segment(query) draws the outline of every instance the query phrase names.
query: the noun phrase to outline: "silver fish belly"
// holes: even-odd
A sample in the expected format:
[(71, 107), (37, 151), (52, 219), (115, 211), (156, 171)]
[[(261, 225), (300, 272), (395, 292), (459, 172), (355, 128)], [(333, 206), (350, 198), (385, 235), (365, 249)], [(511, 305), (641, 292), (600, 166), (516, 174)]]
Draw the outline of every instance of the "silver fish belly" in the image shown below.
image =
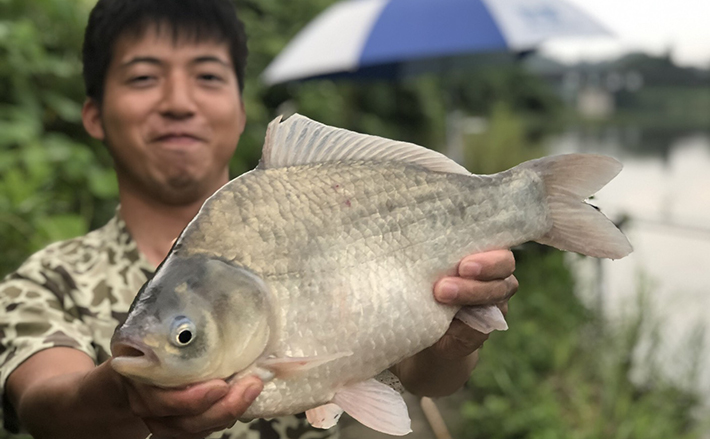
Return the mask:
[(246, 415), (257, 417), (272, 416), (306, 409), (329, 401), (338, 387), (348, 382), (368, 378), (431, 345), (445, 333), (457, 309), (436, 303), (431, 286), (466, 254), (519, 244), (541, 235), (550, 227), (541, 179), (530, 170), (510, 171), (492, 176), (465, 176), (432, 172), (418, 167), (388, 162), (326, 163), (322, 164), (253, 171), (222, 190), (207, 203), (200, 219), (181, 237), (186, 254), (216, 254), (237, 265), (249, 268), (271, 288), (280, 307), (281, 333), (273, 356), (307, 357), (351, 351), (353, 355), (322, 366), (297, 379), (271, 381)]

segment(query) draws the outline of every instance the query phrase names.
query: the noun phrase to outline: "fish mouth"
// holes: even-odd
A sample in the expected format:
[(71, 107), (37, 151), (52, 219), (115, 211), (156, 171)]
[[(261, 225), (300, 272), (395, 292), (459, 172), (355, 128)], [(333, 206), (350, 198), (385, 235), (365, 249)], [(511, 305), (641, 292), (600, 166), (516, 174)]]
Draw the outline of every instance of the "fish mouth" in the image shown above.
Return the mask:
[(113, 358), (111, 364), (115, 370), (124, 375), (135, 375), (135, 371), (146, 368), (159, 365), (160, 361), (154, 351), (148, 346), (140, 341), (122, 338), (112, 341), (111, 348)]

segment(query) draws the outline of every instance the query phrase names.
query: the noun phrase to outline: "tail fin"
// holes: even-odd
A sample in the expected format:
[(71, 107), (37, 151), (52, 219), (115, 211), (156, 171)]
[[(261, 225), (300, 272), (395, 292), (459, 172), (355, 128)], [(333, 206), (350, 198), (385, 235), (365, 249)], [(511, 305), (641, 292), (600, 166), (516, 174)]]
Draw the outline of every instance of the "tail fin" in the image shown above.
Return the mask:
[(570, 154), (544, 158), (524, 163), (519, 166), (534, 170), (542, 177), (546, 190), (549, 209), (553, 225), (550, 231), (537, 241), (563, 250), (573, 251), (590, 256), (617, 259), (621, 258), (631, 253), (632, 247), (626, 237), (611, 221), (595, 208), (583, 201), (605, 185), (621, 171), (622, 165), (616, 160), (610, 157), (590, 154)]

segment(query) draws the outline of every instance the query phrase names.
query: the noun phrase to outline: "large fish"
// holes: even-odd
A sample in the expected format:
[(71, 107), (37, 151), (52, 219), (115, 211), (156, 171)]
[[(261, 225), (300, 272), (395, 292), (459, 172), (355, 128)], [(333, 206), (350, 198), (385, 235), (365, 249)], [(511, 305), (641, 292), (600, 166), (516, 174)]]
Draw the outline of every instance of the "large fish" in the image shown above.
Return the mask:
[(255, 374), (265, 380), (264, 390), (247, 411), (244, 418), (267, 418), (306, 411), (311, 424), (324, 428), (334, 425), (343, 410), (373, 429), (400, 436), (410, 431), (409, 415), (399, 393), (373, 377), (436, 342), (444, 334), (455, 316), (479, 330), (506, 329), (505, 321), (496, 307), (459, 308), (436, 303), (432, 291), (435, 281), (452, 270), (463, 256), (476, 252), (510, 247), (531, 240), (595, 257), (620, 258), (632, 251), (627, 239), (602, 213), (583, 201), (612, 179), (622, 167), (615, 159), (594, 155), (564, 155), (531, 161), (495, 175), (474, 175), (444, 156), (419, 146), (332, 128), (295, 114), (285, 121), (277, 119), (269, 125), (261, 161), (256, 169), (231, 181), (209, 198), (175, 243), (169, 255), (137, 295), (125, 323), (116, 332), (112, 342), (113, 368), (127, 377), (167, 388), (217, 378), (227, 379)]

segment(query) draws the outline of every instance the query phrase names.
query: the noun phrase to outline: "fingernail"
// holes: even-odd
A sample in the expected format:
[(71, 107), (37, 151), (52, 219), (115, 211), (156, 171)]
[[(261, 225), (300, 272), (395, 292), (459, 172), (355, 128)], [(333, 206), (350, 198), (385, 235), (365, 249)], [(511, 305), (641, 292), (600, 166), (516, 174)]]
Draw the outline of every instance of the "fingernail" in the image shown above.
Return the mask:
[(255, 383), (249, 386), (243, 393), (243, 397), (246, 402), (250, 403), (254, 401), (262, 391), (262, 385)]
[(447, 281), (443, 281), (440, 285), (438, 289), (439, 290), (438, 299), (442, 302), (446, 303), (455, 300), (458, 295), (459, 290), (458, 285), (453, 282)]
[(459, 270), (459, 275), (466, 277), (475, 277), (481, 274), (482, 268), (481, 264), (476, 262), (465, 262), (460, 265)]
[(222, 398), (223, 397), (228, 393), (229, 387), (227, 386), (222, 386), (211, 389), (208, 393), (207, 392), (206, 397), (205, 397), (207, 401), (215, 402)]

